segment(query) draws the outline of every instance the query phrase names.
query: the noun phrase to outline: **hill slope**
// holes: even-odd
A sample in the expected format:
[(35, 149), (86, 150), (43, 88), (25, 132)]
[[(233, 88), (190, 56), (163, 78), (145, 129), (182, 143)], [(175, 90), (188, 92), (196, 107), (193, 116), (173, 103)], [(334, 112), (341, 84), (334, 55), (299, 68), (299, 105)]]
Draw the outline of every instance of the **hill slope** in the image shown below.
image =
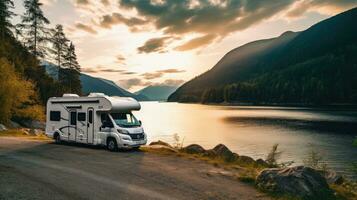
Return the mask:
[(154, 101), (166, 101), (169, 96), (170, 95), (178, 88), (177, 86), (161, 85), (152, 85), (154, 86), (149, 86), (134, 93), (138, 95), (143, 95), (147, 97), (148, 97), (149, 100)]
[[(133, 94), (123, 89), (117, 85), (113, 82), (112, 81), (101, 78), (93, 77), (83, 73), (81, 73), (80, 78), (82, 86), (82, 92), (83, 94), (87, 94), (93, 92), (97, 92), (104, 93), (111, 96), (115, 96), (132, 97), (136, 99), (141, 101), (148, 100), (148, 98), (142, 95), (139, 95)], [(57, 66), (54, 65), (46, 62), (41, 65), (45, 66), (46, 72), (52, 77), (56, 79), (57, 77)]]
[(355, 54), (357, 50), (357, 28), (354, 24), (357, 19), (357, 8), (355, 8), (325, 20), (300, 33), (287, 32), (276, 38), (249, 43), (231, 51), (227, 54), (210, 70), (186, 83), (169, 97), (169, 101), (192, 102), (244, 102), (267, 103), (312, 103), (316, 104), (329, 103), (357, 103), (357, 63)]

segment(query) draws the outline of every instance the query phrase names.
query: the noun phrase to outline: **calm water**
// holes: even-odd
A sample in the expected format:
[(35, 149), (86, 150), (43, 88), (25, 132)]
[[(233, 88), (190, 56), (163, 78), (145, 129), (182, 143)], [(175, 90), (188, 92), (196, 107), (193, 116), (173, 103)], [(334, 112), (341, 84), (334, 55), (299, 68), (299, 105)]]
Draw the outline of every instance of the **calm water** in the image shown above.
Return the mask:
[(145, 130), (148, 134), (149, 141), (158, 140), (158, 139), (170, 142), (174, 142), (173, 136), (176, 132), (183, 139), (185, 145), (196, 143), (201, 145), (206, 148), (211, 148), (220, 143), (227, 145), (232, 151), (255, 158), (265, 158), (269, 150), (275, 144), (279, 144), (279, 148), (282, 153), (280, 161), (294, 161), (295, 165), (302, 164), (306, 156), (307, 152), (313, 148), (321, 154), (329, 167), (350, 177), (352, 174), (351, 165), (352, 161), (357, 162), (357, 147), (352, 146), (354, 138), (357, 137), (357, 111), (328, 110), (301, 108), (273, 107), (238, 106), (214, 106), (191, 104), (165, 103), (151, 102), (143, 102), (141, 111), (134, 113), (138, 118), (142, 120)]

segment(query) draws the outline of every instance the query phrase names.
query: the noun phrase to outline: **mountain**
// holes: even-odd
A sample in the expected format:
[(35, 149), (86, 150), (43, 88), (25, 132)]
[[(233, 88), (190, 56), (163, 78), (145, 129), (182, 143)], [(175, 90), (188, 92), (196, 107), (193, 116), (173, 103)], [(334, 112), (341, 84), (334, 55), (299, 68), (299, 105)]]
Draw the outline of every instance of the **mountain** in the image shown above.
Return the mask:
[(169, 97), (168, 101), (216, 103), (224, 102), (283, 103), (324, 104), (339, 103), (357, 103), (357, 55), (357, 27), (354, 23), (357, 19), (357, 7), (323, 21), (302, 32), (287, 32), (276, 38), (255, 41), (234, 49), (228, 53), (210, 70), (184, 84)]
[(153, 86), (148, 86), (143, 89), (142, 89), (134, 93), (138, 95), (143, 95), (147, 97), (148, 97), (149, 100), (154, 101), (166, 101), (170, 94), (171, 94), (178, 88), (177, 86), (161, 85), (151, 85)]
[[(82, 73), (81, 72), (80, 78), (82, 86), (82, 93), (84, 94), (88, 94), (92, 92), (97, 92), (104, 93), (110, 96), (115, 96), (132, 97), (138, 100), (143, 101), (148, 100), (148, 98), (144, 96), (139, 94), (139, 95), (131, 93), (122, 88), (117, 85), (112, 81), (101, 78), (93, 77), (89, 75)], [(45, 67), (46, 71), (49, 75), (55, 79), (57, 79), (58, 67), (55, 65), (47, 62), (43, 62), (41, 65)]]

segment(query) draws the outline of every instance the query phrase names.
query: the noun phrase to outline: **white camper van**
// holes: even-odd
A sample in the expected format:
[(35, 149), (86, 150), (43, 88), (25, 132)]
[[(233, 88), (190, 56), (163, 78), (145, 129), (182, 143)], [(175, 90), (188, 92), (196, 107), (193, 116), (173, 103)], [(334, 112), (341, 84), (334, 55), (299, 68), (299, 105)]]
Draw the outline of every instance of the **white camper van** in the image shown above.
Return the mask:
[(46, 134), (50, 137), (54, 138), (57, 143), (64, 141), (74, 142), (97, 145), (105, 145), (110, 151), (114, 151), (120, 148), (128, 148), (126, 147), (136, 148), (146, 144), (147, 138), (141, 123), (131, 112), (135, 110), (140, 110), (141, 106), (135, 99), (124, 97), (110, 97), (101, 93), (92, 93), (86, 97), (80, 97), (75, 94), (64, 94), (63, 97), (53, 97), (48, 100), (47, 105), (47, 111)]

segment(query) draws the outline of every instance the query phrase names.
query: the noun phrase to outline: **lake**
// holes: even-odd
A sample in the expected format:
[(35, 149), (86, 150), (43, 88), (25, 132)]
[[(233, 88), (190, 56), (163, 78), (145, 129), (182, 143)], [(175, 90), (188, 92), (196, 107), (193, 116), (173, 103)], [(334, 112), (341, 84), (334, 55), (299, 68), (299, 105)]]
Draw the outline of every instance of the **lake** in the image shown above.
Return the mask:
[(218, 106), (194, 104), (186, 104), (159, 102), (141, 102), (142, 109), (134, 114), (142, 121), (149, 141), (162, 140), (173, 144), (174, 140), (173, 134), (177, 133), (183, 141), (184, 145), (195, 143), (199, 144), (206, 148), (211, 148), (220, 143), (224, 144), (238, 154), (250, 156), (254, 158), (265, 158), (271, 148), (275, 144), (279, 144), (279, 149), (282, 153), (280, 159), (281, 162), (294, 161), (294, 165), (303, 164), (303, 160), (307, 157), (308, 152), (312, 150), (319, 152), (329, 168), (331, 168), (349, 177), (353, 174), (351, 167), (351, 162), (357, 162), (357, 148), (352, 145), (354, 140), (357, 136), (357, 111), (343, 110), (335, 110), (304, 108), (282, 107), (236, 106)]

